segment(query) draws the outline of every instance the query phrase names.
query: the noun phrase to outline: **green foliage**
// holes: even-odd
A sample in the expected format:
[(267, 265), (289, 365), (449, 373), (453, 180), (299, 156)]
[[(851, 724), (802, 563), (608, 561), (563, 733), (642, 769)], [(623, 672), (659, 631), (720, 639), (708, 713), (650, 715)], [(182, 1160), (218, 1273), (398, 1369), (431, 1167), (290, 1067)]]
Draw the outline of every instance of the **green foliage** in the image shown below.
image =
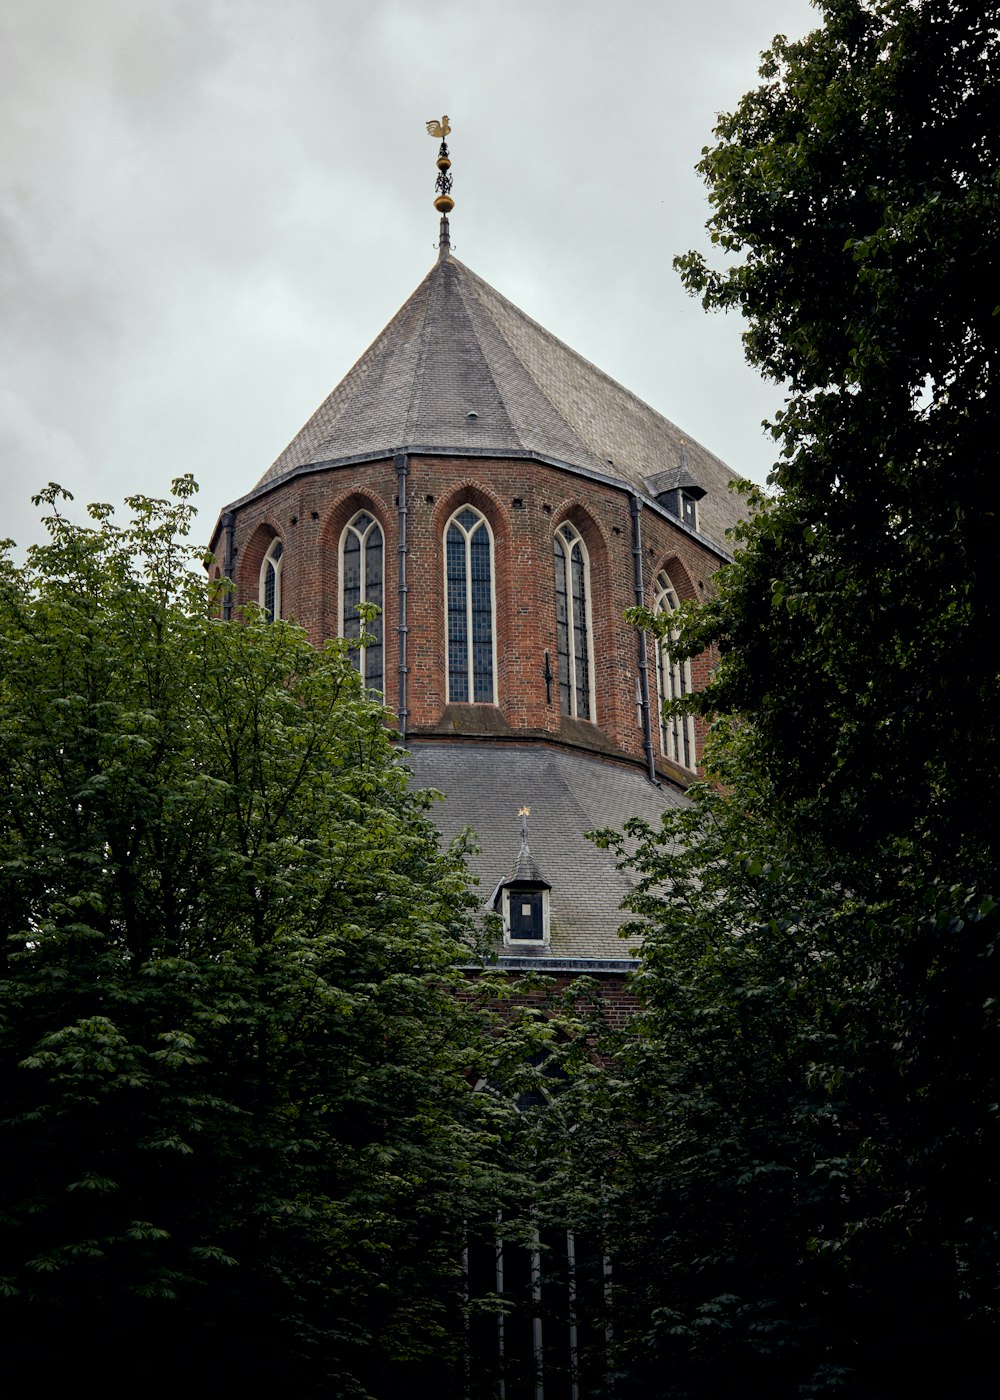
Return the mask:
[(662, 830), (631, 824), (628, 859), (642, 879), (630, 905), (646, 939), (636, 985), (644, 1008), (619, 1045), (613, 1086), (594, 1095), (591, 1113), (618, 1137), (598, 1176), (607, 1228), (614, 1240), (617, 1362), (629, 1395), (894, 1396), (979, 1382), (996, 1371), (1000, 1129), (995, 1068), (1000, 1047), (1000, 968), (993, 906), (976, 888), (930, 874), (899, 851), (893, 895), (876, 902), (855, 887), (851, 860), (831, 858), (819, 843), (790, 840), (773, 793), (746, 776), (724, 793), (707, 786), (694, 790), (691, 808), (666, 813)]
[(762, 64), (763, 83), (717, 126), (718, 143), (700, 163), (712, 200), (711, 239), (730, 259), (716, 272), (696, 253), (677, 260), (685, 282), (711, 308), (737, 307), (745, 317), (747, 357), (790, 392), (772, 428), (782, 454), (772, 480), (780, 490), (747, 527), (744, 552), (700, 629), (725, 655), (708, 703), (723, 711), (754, 715), (754, 754), (798, 819), (809, 821), (812, 802), (826, 838), (858, 851), (873, 835), (918, 834), (928, 851), (947, 859), (976, 859), (997, 823), (998, 732), (993, 701), (999, 661), (995, 576), (1000, 325), (993, 268), (1000, 252), (1000, 126), (997, 121), (1000, 44), (996, 6), (975, 0), (822, 0), (823, 27), (797, 44), (778, 38)]
[(749, 359), (788, 390), (773, 430), (781, 451), (771, 496), (750, 492), (756, 510), (712, 601), (681, 614), (678, 654), (716, 647), (721, 663), (698, 707), (717, 718), (708, 766), (719, 787), (695, 789), (690, 811), (666, 814), (662, 831), (631, 828), (638, 851), (620, 851), (643, 880), (632, 909), (647, 931), (639, 983), (645, 1008), (618, 1052), (616, 1077), (590, 1107), (619, 1133), (595, 1186), (615, 1241), (619, 1386), (631, 1396), (827, 1396), (880, 1400), (916, 1393), (990, 1394), (1000, 1379), (998, 1115), (997, 784), (1000, 750), (995, 563), (1000, 320), (993, 269), (1000, 251), (1000, 30), (996, 6), (973, 0), (816, 0), (823, 26), (798, 44), (778, 38), (763, 59), (762, 85), (722, 119), (701, 164), (713, 204), (710, 237), (725, 259), (717, 271), (696, 253), (677, 260), (683, 278), (709, 309), (740, 309)]
[(74, 528), (58, 513), (59, 488), (44, 492), (52, 541), (0, 576), (0, 924), (0, 1151), (4, 1183), (0, 1235), (6, 1337), (38, 1381), (93, 1367), (115, 1385), (143, 1350), (163, 1387), (194, 1374), (202, 1390), (243, 1380), (297, 1394), (384, 1395), (427, 1371), (442, 1394), (456, 1383), (461, 1232), (492, 1207), (504, 1106), (468, 1092), (483, 1062), (483, 1018), (456, 998), (457, 966), (471, 957), (468, 891), (460, 851), (440, 855), (425, 796), (411, 793), (383, 708), (367, 699), (342, 642), (316, 651), (297, 627), (251, 616), (227, 625), (184, 543), (192, 483), (179, 481), (174, 502), (131, 498), (132, 523), (117, 527), (107, 506), (92, 507), (93, 528)]

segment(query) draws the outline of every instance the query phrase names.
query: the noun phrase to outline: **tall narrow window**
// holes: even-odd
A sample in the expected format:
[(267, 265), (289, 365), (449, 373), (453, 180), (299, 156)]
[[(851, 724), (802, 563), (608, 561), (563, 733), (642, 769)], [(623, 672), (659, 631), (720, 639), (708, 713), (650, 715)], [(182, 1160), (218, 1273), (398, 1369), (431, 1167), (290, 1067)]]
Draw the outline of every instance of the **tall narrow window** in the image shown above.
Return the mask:
[(562, 714), (591, 720), (594, 713), (590, 634), (589, 563), (582, 537), (572, 525), (566, 522), (559, 526), (554, 537), (554, 553), (560, 706)]
[[(361, 511), (349, 522), (341, 538), (341, 634), (346, 638), (358, 637), (363, 631), (357, 609), (358, 604), (369, 603), (383, 607), (384, 586), (383, 582), (384, 540), (380, 525), (369, 512)], [(374, 637), (374, 641), (351, 652), (354, 665), (360, 671), (366, 687), (381, 692), (384, 688), (384, 637), (383, 616), (381, 611), (378, 616), (364, 624), (364, 632)]]
[(448, 702), (495, 703), (495, 657), (494, 653), (492, 539), (486, 519), (477, 511), (466, 505), (451, 518), (445, 532), (447, 619)]
[(281, 540), (276, 538), (268, 549), (261, 566), (259, 585), (259, 601), (269, 622), (282, 617), (282, 589), (281, 585), (283, 546)]
[[(660, 743), (663, 756), (688, 769), (696, 768), (696, 761), (693, 716), (681, 714), (663, 715), (663, 704), (686, 696), (691, 690), (690, 662), (672, 660), (661, 642), (656, 642), (656, 669), (660, 706)], [(662, 573), (657, 576), (655, 587), (654, 612), (668, 614), (676, 611), (678, 604), (676, 592), (666, 575)]]

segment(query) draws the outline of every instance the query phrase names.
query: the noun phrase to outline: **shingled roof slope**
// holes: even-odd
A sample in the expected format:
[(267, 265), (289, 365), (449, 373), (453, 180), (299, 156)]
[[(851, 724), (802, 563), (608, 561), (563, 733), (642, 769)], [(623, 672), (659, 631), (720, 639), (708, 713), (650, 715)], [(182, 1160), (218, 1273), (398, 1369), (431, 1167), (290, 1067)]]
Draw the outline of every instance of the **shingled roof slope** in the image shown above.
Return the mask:
[(545, 878), (526, 843), (522, 837), (522, 843), (517, 856), (508, 872), (501, 882), (502, 887), (516, 884), (526, 884), (542, 886), (546, 888), (552, 888)]
[(707, 493), (699, 505), (700, 531), (719, 543), (744, 512), (740, 498), (727, 489), (739, 476), (669, 421), (544, 329), (456, 259), (450, 256), (438, 262), (385, 329), (265, 473), (257, 490), (301, 467), (397, 450), (463, 452), (487, 456), (532, 453), (615, 478), (648, 492), (644, 479), (677, 465), (683, 439), (690, 473)]
[[(638, 769), (605, 762), (583, 754), (538, 745), (522, 747), (485, 742), (467, 743), (451, 741), (439, 744), (411, 744), (409, 760), (416, 786), (443, 791), (446, 800), (431, 812), (446, 841), (467, 826), (474, 830), (481, 850), (468, 860), (485, 902), (509, 870), (520, 839), (517, 816), (520, 806), (530, 804), (531, 852), (550, 885), (551, 944), (536, 951), (541, 956), (561, 958), (627, 959), (631, 945), (616, 933), (626, 918), (620, 905), (635, 883), (616, 867), (614, 856), (585, 838), (587, 832), (604, 826), (619, 828), (629, 817), (638, 816), (657, 826), (664, 808), (683, 804), (686, 799), (676, 788), (652, 786)], [(516, 952), (531, 952), (527, 944)]]

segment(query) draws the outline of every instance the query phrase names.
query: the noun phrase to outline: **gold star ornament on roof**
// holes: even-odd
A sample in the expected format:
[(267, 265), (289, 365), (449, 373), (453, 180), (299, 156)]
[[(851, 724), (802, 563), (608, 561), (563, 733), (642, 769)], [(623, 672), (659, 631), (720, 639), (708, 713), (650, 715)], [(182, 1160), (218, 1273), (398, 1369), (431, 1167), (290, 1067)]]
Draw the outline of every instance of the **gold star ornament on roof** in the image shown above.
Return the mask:
[(433, 137), (443, 139), (450, 133), (451, 129), (448, 116), (444, 115), (439, 123), (437, 120), (430, 120), (426, 122), (427, 132)]

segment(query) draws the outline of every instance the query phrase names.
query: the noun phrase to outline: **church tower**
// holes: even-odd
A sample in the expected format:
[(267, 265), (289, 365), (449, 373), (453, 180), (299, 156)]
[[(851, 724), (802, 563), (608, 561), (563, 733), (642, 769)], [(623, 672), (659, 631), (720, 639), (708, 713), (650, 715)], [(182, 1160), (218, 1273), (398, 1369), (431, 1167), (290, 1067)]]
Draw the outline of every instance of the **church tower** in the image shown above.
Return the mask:
[[(235, 605), (258, 600), (273, 616), (297, 619), (315, 640), (359, 634), (358, 603), (382, 610), (366, 630), (375, 639), (356, 652), (356, 664), (396, 717), (417, 783), (446, 794), (436, 818), (445, 836), (471, 825), (482, 849), (472, 863), (486, 902), (504, 914), (500, 964), (570, 976), (586, 971), (604, 976), (611, 992), (634, 964), (617, 934), (626, 879), (584, 833), (638, 815), (655, 821), (696, 775), (702, 735), (694, 719), (661, 720), (661, 702), (704, 683), (706, 660), (675, 664), (624, 621), (624, 610), (639, 603), (663, 613), (707, 592), (713, 572), (728, 558), (724, 536), (740, 516), (740, 501), (727, 490), (736, 474), (669, 421), (546, 331), (451, 254), (451, 168), (448, 119), (427, 126), (440, 140), (435, 206), (442, 218), (438, 260), (409, 299), (254, 486), (220, 516), (212, 544), (219, 566), (235, 583)], [(518, 813), (530, 807), (530, 856), (524, 831), (519, 854)]]

